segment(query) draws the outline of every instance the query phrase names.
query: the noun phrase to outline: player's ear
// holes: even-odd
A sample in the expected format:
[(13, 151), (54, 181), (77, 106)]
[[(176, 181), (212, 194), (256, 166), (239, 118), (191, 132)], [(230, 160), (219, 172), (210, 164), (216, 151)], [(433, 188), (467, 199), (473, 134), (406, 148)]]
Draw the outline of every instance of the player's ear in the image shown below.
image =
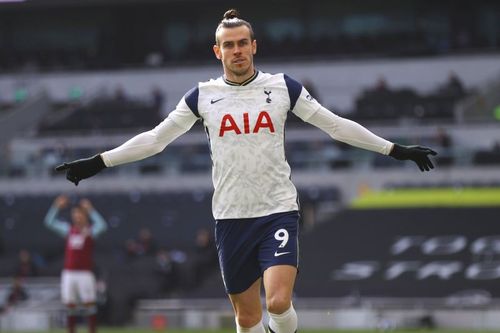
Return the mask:
[(257, 41), (254, 39), (252, 42), (252, 53), (254, 56), (257, 52)]
[(213, 50), (215, 55), (217, 59), (221, 60), (221, 52), (220, 47), (216, 44), (214, 45), (213, 46)]

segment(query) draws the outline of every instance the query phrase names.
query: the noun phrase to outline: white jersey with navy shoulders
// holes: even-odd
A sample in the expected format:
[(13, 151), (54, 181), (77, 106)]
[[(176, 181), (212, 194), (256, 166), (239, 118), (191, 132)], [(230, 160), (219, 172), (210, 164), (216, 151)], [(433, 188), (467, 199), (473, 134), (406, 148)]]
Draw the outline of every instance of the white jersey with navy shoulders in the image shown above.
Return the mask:
[(201, 118), (208, 136), (213, 164), (213, 181), (215, 190), (213, 200), (213, 212), (216, 219), (260, 217), (274, 213), (298, 210), (297, 192), (290, 179), (292, 171), (286, 160), (284, 143), (285, 127), (288, 111), (293, 110), (306, 119), (320, 107), (314, 100), (306, 98), (307, 94), (304, 90), (300, 108), (293, 108), (302, 92), (302, 85), (282, 74), (273, 75), (261, 72), (257, 72), (245, 85), (232, 85), (221, 78), (202, 83), (196, 88), (188, 93), (177, 108), (182, 109), (184, 103), (193, 113)]
[(212, 174), (214, 187), (213, 206), (213, 214), (216, 219), (251, 218), (269, 215), (274, 213), (298, 210), (297, 191), (291, 180), (291, 170), (285, 155), (285, 124), (289, 110), (305, 121), (322, 129), (334, 138), (356, 146), (386, 154), (390, 152), (393, 144), (373, 134), (358, 124), (335, 115), (320, 105), (300, 83), (284, 74), (272, 74), (256, 71), (254, 75), (244, 83), (236, 85), (222, 78), (200, 83), (186, 94), (167, 118), (153, 130), (140, 134), (123, 145), (102, 154), (103, 160), (108, 167), (147, 157), (161, 151), (169, 142), (190, 129), (197, 120), (201, 119), (208, 137), (213, 165)]

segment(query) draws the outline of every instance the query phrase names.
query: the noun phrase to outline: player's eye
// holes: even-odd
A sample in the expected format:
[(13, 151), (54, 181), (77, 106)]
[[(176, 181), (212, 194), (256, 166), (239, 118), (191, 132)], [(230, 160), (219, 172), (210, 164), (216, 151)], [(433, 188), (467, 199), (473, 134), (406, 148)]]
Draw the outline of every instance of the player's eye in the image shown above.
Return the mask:
[(240, 47), (245, 46), (248, 44), (248, 40), (245, 39), (240, 41), (239, 40), (238, 44)]

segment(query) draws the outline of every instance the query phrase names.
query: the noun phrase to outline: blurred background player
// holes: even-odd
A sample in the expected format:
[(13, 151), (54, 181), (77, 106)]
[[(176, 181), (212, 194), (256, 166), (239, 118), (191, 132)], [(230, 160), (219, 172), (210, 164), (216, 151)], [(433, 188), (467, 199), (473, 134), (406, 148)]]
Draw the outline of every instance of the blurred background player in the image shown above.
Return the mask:
[(93, 256), (94, 240), (107, 229), (107, 224), (104, 219), (94, 208), (88, 199), (81, 199), (78, 205), (71, 208), (71, 223), (58, 219), (60, 211), (69, 206), (69, 197), (60, 194), (54, 201), (45, 218), (45, 225), (50, 229), (66, 239), (64, 266), (61, 277), (61, 295), (63, 304), (67, 307), (67, 324), (68, 332), (72, 333), (76, 331), (76, 320), (79, 314), (88, 317), (88, 328), (90, 333), (96, 332), (96, 314), (97, 310), (96, 301), (96, 283), (93, 271)]

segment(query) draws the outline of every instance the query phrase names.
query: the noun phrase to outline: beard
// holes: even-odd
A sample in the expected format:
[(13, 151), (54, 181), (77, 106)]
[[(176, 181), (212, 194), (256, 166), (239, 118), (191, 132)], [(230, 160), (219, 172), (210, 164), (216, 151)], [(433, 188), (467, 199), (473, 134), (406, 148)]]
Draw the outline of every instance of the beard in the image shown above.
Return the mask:
[(233, 75), (239, 77), (248, 75), (251, 71), (253, 74), (253, 65), (252, 61), (248, 61), (242, 64), (237, 64), (231, 63), (227, 68), (231, 73)]

